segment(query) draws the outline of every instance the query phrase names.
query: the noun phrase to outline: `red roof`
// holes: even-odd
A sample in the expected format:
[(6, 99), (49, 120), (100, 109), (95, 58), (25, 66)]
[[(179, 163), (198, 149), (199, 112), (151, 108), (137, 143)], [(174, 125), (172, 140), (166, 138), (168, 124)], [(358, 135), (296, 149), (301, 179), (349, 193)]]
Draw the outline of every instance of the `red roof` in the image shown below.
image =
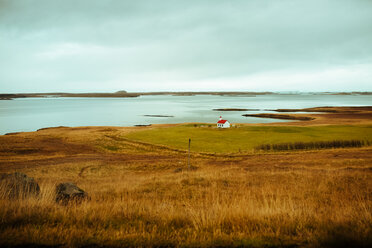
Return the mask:
[(216, 123), (225, 124), (225, 122), (228, 120), (220, 120)]

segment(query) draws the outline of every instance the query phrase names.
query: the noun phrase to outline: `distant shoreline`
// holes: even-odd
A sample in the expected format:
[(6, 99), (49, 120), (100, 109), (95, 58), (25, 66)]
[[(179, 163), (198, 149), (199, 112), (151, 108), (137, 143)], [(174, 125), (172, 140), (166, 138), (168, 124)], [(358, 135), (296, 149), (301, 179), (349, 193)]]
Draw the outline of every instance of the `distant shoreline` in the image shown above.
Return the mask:
[(153, 95), (154, 96), (162, 95), (183, 96), (209, 95), (224, 96), (249, 96), (253, 97), (259, 95), (300, 95), (304, 94), (321, 95), (372, 95), (372, 92), (303, 92), (295, 93), (291, 92), (287, 93), (283, 92), (242, 92), (232, 91), (216, 92), (210, 91), (194, 92), (190, 91), (184, 92), (174, 92), (170, 91), (160, 92), (132, 92), (120, 91), (113, 93), (67, 93), (63, 92), (57, 93), (4, 93), (0, 94), (0, 100), (10, 100), (18, 98), (46, 98), (51, 97), (55, 98), (62, 97), (84, 97), (88, 98), (92, 97), (101, 98), (123, 98), (145, 96)]

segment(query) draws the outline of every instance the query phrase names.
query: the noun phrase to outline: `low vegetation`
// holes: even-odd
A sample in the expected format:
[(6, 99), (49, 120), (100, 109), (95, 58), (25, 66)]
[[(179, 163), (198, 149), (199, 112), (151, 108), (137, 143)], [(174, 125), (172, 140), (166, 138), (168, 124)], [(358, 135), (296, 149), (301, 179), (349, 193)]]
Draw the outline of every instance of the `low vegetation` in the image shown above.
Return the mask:
[(326, 141), (304, 142), (287, 143), (271, 144), (265, 144), (258, 146), (255, 148), (256, 150), (271, 151), (280, 151), (297, 150), (322, 149), (337, 148), (356, 147), (360, 147), (368, 145), (370, 145), (370, 141), (358, 140), (335, 140), (331, 141)]
[(188, 140), (190, 137), (192, 141), (192, 151), (197, 152), (222, 153), (252, 153), (257, 147), (262, 145), (287, 143), (291, 144), (298, 143), (325, 142), (337, 140), (349, 140), (372, 141), (372, 125), (347, 125), (317, 126), (306, 127), (290, 126), (238, 126), (228, 129), (218, 129), (213, 125), (198, 125), (185, 125), (166, 128), (158, 128), (130, 133), (125, 136), (130, 139), (156, 144), (163, 145), (179, 149), (187, 150)]

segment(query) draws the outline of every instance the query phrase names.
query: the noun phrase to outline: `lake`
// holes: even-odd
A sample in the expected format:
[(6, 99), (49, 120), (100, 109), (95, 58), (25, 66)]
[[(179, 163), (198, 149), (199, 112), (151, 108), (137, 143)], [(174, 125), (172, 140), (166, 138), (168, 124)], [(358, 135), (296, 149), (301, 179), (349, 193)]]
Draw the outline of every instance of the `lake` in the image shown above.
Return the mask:
[[(166, 95), (152, 96), (142, 96), (135, 98), (23, 98), (12, 100), (0, 100), (0, 135), (10, 132), (31, 131), (46, 127), (63, 126), (128, 126), (149, 124), (196, 122), (216, 123), (220, 115), (233, 123), (262, 123), (279, 122), (284, 120), (243, 117), (243, 113), (271, 113), (273, 109), (284, 108), (304, 108), (324, 106), (372, 106), (372, 95), (331, 95), (311, 94), (283, 95), (235, 96), (215, 96), (211, 95), (179, 96)], [(259, 111), (229, 112), (212, 111), (217, 108), (234, 108), (259, 109)], [(144, 115), (165, 115), (174, 117), (150, 117)]]

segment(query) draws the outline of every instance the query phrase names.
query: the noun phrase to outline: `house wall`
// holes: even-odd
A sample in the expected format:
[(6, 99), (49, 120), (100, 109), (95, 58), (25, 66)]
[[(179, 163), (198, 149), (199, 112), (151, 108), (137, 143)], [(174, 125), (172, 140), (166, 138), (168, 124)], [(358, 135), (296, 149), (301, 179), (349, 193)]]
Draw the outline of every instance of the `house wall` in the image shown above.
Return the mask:
[(225, 122), (223, 125), (223, 128), (230, 128), (230, 123), (229, 122)]
[(220, 128), (230, 128), (230, 124), (228, 121), (223, 124), (217, 123), (217, 127)]

